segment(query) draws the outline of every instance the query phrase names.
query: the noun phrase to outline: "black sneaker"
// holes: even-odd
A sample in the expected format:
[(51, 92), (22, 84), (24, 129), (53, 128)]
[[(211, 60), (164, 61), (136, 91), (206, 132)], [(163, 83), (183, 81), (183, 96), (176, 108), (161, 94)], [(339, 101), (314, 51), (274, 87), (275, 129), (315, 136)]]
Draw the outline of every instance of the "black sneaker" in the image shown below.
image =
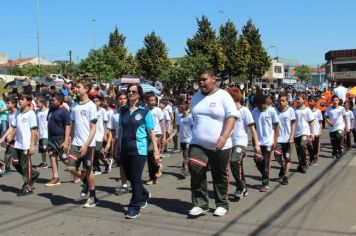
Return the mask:
[(106, 174), (110, 172), (112, 168), (113, 162), (113, 160), (112, 159), (108, 159), (108, 163), (106, 164), (105, 165), (105, 172), (103, 173), (107, 173)]
[(137, 218), (140, 214), (140, 212), (138, 211), (133, 210), (129, 210), (127, 214), (124, 216), (128, 219), (133, 219)]
[(235, 198), (239, 198), (240, 199), (247, 196), (248, 194), (247, 188), (244, 188), (242, 191), (238, 190), (236, 190), (235, 195), (234, 193)]
[(279, 178), (282, 179), (285, 174), (284, 168), (282, 166), (279, 173)]
[(318, 164), (317, 160), (314, 160), (310, 162), (309, 165), (312, 166), (317, 166)]
[(27, 196), (33, 194), (33, 191), (31, 190), (21, 190), (21, 192), (17, 193), (18, 198), (19, 197), (23, 196)]
[(298, 172), (302, 173), (306, 173), (306, 171), (302, 166), (298, 166), (297, 169)]
[(89, 189), (88, 184), (83, 184), (83, 186), (82, 190), (80, 194), (81, 197), (85, 197), (88, 193)]
[(288, 185), (289, 184), (288, 179), (288, 177), (286, 176), (284, 176), (281, 183), (283, 185)]
[(128, 193), (129, 193), (129, 188), (127, 186), (123, 186), (119, 188), (116, 188), (115, 191), (115, 195), (122, 195)]
[(148, 203), (148, 199), (151, 198), (151, 193), (149, 193), (147, 200), (143, 202), (140, 204), (140, 208), (142, 209), (146, 208), (146, 207)]
[(89, 197), (86, 202), (83, 206), (83, 208), (88, 208), (95, 207), (98, 202), (97, 198), (95, 197)]
[(48, 167), (47, 163), (41, 162), (43, 163), (41, 163), (36, 167), (39, 168), (48, 168)]

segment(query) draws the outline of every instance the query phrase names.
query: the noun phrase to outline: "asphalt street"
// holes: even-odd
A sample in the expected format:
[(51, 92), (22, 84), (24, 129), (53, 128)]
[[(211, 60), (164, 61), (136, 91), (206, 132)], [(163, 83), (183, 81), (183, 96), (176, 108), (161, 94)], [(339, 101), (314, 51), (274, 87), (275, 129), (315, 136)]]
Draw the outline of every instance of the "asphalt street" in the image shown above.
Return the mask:
[[(82, 207), (85, 199), (80, 198), (79, 194), (81, 190), (80, 184), (73, 184), (69, 173), (65, 171), (65, 167), (60, 164), (60, 176), (62, 184), (55, 187), (45, 187), (44, 184), (51, 178), (51, 169), (40, 169), (41, 175), (36, 184), (36, 188), (33, 195), (22, 197), (15, 196), (22, 184), (22, 177), (15, 172), (0, 178), (0, 235), (28, 235), (45, 236), (68, 235), (225, 235), (356, 235), (356, 150), (355, 146), (340, 159), (331, 159), (331, 146), (327, 131), (324, 129), (321, 144), (321, 151), (319, 165), (310, 167), (306, 174), (296, 173), (297, 159), (293, 147), (293, 161), (289, 185), (283, 186), (278, 178), (278, 163), (273, 160), (270, 191), (266, 193), (259, 193), (260, 176), (253, 161), (251, 149), (244, 163), (246, 179), (249, 192), (248, 196), (238, 201), (234, 201), (232, 195), (235, 190), (233, 178), (230, 174), (231, 183), (230, 187), (231, 201), (229, 213), (223, 217), (216, 217), (212, 215), (215, 208), (210, 172), (208, 172), (210, 205), (211, 211), (205, 215), (195, 218), (188, 217), (188, 212), (192, 207), (190, 199), (190, 179), (180, 179), (180, 168), (182, 161), (181, 154), (172, 154), (162, 161), (164, 167), (163, 174), (156, 185), (146, 186), (152, 195), (146, 208), (141, 211), (141, 216), (134, 220), (125, 219), (124, 215), (130, 198), (130, 193), (116, 197), (114, 188), (119, 186), (119, 169), (115, 168), (108, 174), (96, 176), (97, 194), (99, 201), (97, 207), (86, 209)], [(32, 158), (35, 165), (41, 162), (38, 154)], [(143, 179), (147, 181), (148, 175), (146, 168)], [(4, 151), (0, 149), (1, 156)]]

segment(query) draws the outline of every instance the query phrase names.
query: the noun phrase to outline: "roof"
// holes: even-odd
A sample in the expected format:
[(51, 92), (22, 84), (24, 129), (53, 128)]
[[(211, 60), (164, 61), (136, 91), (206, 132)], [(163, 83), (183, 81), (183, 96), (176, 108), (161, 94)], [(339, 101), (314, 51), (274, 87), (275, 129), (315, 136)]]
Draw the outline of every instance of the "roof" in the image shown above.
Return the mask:
[(344, 50), (334, 50), (328, 51), (325, 55), (325, 60), (328, 60), (340, 57), (342, 58), (355, 57), (356, 57), (356, 49), (346, 49)]
[(32, 57), (30, 58), (26, 58), (14, 60), (3, 64), (0, 64), (0, 68), (6, 68), (18, 65), (24, 63), (28, 61), (30, 61), (36, 57)]

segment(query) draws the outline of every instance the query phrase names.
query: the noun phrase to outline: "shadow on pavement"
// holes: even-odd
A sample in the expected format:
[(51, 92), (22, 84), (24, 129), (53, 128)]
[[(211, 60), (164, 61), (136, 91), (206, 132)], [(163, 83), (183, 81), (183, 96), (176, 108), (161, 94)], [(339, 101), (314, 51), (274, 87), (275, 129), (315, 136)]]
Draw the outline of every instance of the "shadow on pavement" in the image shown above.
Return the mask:
[(65, 197), (61, 195), (55, 195), (51, 193), (39, 193), (38, 196), (44, 197), (50, 200), (51, 204), (55, 206), (58, 206), (68, 204), (78, 205), (84, 202), (82, 201), (84, 200), (73, 200), (75, 199)]
[(19, 188), (11, 187), (13, 186), (0, 185), (0, 190), (3, 192), (9, 192), (16, 193), (20, 192), (20, 189)]
[(183, 215), (187, 215), (189, 210), (192, 208), (192, 204), (188, 202), (183, 201), (179, 199), (175, 199), (159, 198), (150, 198), (148, 202), (148, 203), (156, 206), (168, 212), (174, 212)]

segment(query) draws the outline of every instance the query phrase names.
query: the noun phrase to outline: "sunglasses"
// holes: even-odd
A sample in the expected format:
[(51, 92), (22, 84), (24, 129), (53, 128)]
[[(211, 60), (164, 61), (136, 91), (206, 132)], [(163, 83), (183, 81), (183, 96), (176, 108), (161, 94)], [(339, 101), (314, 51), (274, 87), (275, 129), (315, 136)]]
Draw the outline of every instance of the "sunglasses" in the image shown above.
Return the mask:
[(137, 94), (139, 92), (136, 90), (128, 90), (127, 93), (130, 94)]

